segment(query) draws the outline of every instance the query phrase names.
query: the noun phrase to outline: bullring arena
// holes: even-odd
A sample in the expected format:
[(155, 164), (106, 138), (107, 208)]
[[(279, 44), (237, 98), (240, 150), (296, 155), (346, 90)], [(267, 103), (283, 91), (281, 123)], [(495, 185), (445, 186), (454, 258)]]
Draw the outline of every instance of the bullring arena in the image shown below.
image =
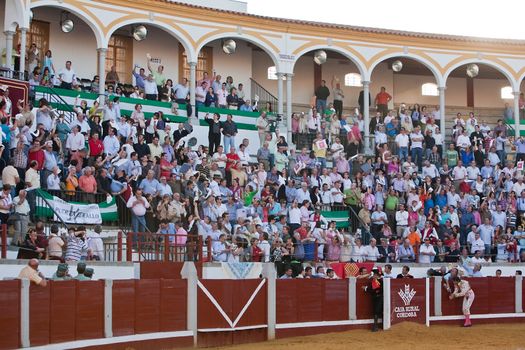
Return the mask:
[[(321, 350), (356, 349), (525, 350), (524, 276), (525, 259), (525, 40), (437, 34), (274, 17), (248, 11), (251, 0), (5, 0), (0, 1), (0, 222), (0, 350), (20, 349), (41, 350), (274, 349)], [(333, 10), (361, 16), (349, 1), (338, 1)], [(371, 13), (402, 6), (385, 2)], [(400, 22), (413, 20), (414, 15), (402, 14)], [(464, 22), (475, 20), (476, 8)], [(421, 16), (424, 21), (447, 21)], [(509, 7), (509, 13), (524, 10)]]

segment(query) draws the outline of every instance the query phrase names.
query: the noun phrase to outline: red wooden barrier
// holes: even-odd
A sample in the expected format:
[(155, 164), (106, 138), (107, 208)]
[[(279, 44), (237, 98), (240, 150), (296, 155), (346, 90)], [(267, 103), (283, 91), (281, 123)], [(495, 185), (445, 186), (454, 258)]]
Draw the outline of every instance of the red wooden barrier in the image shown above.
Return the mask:
[[(140, 279), (181, 279), (181, 271), (184, 265), (184, 262), (175, 262), (153, 261), (145, 261), (140, 263)], [(194, 264), (196, 268), (198, 277), (201, 278), (202, 276), (202, 263), (195, 262)]]
[(112, 301), (112, 320), (113, 336), (119, 336), (134, 334), (135, 330), (135, 280), (113, 280)]
[(117, 244), (117, 261), (121, 262), (122, 261), (123, 241), (123, 235), (122, 231), (118, 231)]
[(76, 285), (77, 281), (50, 281), (48, 285), (50, 289), (50, 343), (60, 343), (75, 340), (76, 328), (75, 322), (76, 318), (75, 313), (77, 301), (76, 294)]
[(16, 280), (12, 281), (0, 281), (0, 349), (11, 349), (20, 347), (20, 281)]
[(1, 241), (0, 245), (1, 249), (1, 257), (2, 259), (6, 259), (7, 257), (7, 226), (6, 224), (2, 224), (0, 229), (1, 231)]
[(390, 290), (391, 292), (390, 301), (391, 317), (390, 317), (392, 326), (393, 325), (404, 321), (415, 322), (422, 324), (426, 323), (426, 279), (390, 279), (391, 286)]
[(103, 279), (98, 281), (86, 281), (78, 282), (77, 284), (76, 323), (76, 340), (82, 339), (104, 338), (104, 283)]
[(135, 334), (159, 332), (160, 328), (159, 320), (160, 310), (160, 280), (156, 279), (152, 280), (135, 280)]
[(357, 280), (356, 287), (356, 313), (357, 319), (361, 320), (366, 319), (371, 319), (373, 314), (373, 310), (372, 299), (370, 295), (364, 291), (363, 287), (367, 285), (368, 281), (364, 280)]
[(187, 330), (187, 280), (170, 280), (160, 279), (160, 331), (164, 332), (167, 331), (172, 331)]
[(511, 313), (515, 312), (515, 277), (488, 277), (488, 296), (488, 303), (489, 313)]
[[(264, 280), (199, 280), (202, 285), (198, 292), (198, 329), (208, 329), (209, 331), (199, 332), (198, 342), (200, 346), (215, 346), (235, 344), (266, 340), (266, 327), (262, 328), (221, 332), (213, 331), (222, 328), (227, 329), (250, 326), (259, 326), (267, 324), (266, 295), (266, 284)], [(241, 318), (238, 317), (247, 304), (247, 308)], [(220, 309), (227, 316), (225, 317), (219, 310)]]
[(42, 287), (32, 284), (29, 289), (30, 311), (30, 341), (31, 345), (46, 345), (50, 343), (50, 316), (51, 318), (50, 310), (51, 288), (47, 287)]
[(348, 280), (325, 280), (324, 287), (323, 312), (323, 321), (340, 320), (347, 320), (348, 318)]

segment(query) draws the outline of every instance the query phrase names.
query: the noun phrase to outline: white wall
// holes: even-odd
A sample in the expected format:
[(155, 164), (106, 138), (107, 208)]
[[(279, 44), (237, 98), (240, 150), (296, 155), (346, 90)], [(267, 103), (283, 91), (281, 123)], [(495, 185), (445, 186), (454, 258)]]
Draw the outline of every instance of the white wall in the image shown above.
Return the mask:
[(60, 28), (59, 24), (61, 11), (57, 9), (44, 7), (34, 9), (34, 19), (50, 22), (49, 47), (53, 54), (53, 60), (55, 68), (59, 70), (63, 68), (67, 60), (71, 60), (73, 68), (79, 77), (92, 79), (96, 73), (97, 67), (97, 48), (95, 36), (89, 26), (80, 19), (71, 14), (70, 17), (74, 22), (74, 30), (69, 33), (63, 33)]
[(232, 76), (235, 86), (241, 83), (244, 85), (245, 94), (250, 97), (250, 79), (252, 76), (252, 49), (246, 41), (236, 40), (237, 45), (235, 53), (230, 55), (226, 54), (222, 49), (222, 43), (220, 39), (207, 44), (213, 49), (213, 68), (217, 74), (221, 75), (222, 81), (226, 81), (226, 76)]
[(495, 80), (497, 79), (474, 79), (474, 105), (477, 107), (503, 107), (505, 102), (511, 102), (511, 100), (505, 100), (501, 99), (501, 88), (506, 86), (510, 86), (510, 83), (505, 79)]
[[(150, 53), (151, 57), (160, 59), (161, 63), (164, 67), (164, 73), (167, 78), (172, 79), (175, 85), (179, 80), (179, 43), (177, 39), (163, 30), (152, 26), (148, 26), (148, 35), (146, 39), (139, 42), (133, 39), (133, 64), (139, 65), (147, 70), (147, 61), (146, 54)], [(152, 64), (152, 67), (155, 71), (157, 64)]]

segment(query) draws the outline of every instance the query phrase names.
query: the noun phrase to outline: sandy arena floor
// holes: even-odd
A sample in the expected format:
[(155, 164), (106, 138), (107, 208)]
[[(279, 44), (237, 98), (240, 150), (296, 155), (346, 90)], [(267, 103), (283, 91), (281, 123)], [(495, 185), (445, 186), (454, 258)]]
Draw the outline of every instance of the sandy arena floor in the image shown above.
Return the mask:
[(282, 339), (275, 341), (217, 348), (225, 350), (243, 349), (256, 350), (274, 350), (285, 349), (304, 350), (308, 349), (319, 350), (340, 350), (347, 349), (370, 350), (374, 349), (401, 350), (421, 349), (426, 350), (438, 349), (443, 350), (483, 350), (487, 349), (510, 350), (525, 350), (525, 324), (493, 324), (475, 325), (471, 328), (463, 328), (459, 326), (437, 325), (428, 328), (422, 325), (407, 322), (394, 326), (388, 331), (381, 331), (374, 333), (367, 330), (355, 330), (339, 333), (333, 333), (303, 337)]

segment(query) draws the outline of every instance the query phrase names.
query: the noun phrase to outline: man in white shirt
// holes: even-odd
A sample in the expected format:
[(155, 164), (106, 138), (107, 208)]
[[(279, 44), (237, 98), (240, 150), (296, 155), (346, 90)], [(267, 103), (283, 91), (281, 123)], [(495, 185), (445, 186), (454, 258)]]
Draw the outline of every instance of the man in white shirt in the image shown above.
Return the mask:
[(424, 241), (424, 244), (420, 246), (419, 257), (419, 263), (426, 264), (428, 264), (432, 262), (434, 257), (436, 253), (433, 246), (430, 244), (430, 240), (427, 236)]
[(514, 191), (515, 192), (517, 196), (521, 196), (522, 193), (525, 189), (525, 184), (521, 175), (519, 178), (518, 176), (517, 182), (513, 184), (512, 191)]
[(120, 143), (117, 137), (115, 136), (114, 129), (110, 127), (108, 130), (108, 135), (104, 138), (103, 142), (104, 148), (105, 153), (109, 156), (112, 156), (117, 155), (120, 149)]
[(87, 242), (88, 248), (88, 253), (92, 260), (103, 261), (104, 259), (104, 250), (102, 238), (100, 236), (102, 229), (100, 225), (96, 225), (93, 231), (88, 231), (85, 236)]
[(221, 234), (218, 241), (213, 242), (212, 249), (213, 261), (228, 262), (228, 258), (231, 252), (231, 248), (229, 246), (226, 242), (226, 236), (225, 234)]
[(398, 147), (398, 152), (399, 158), (401, 162), (407, 159), (408, 155), (409, 138), (407, 134), (406, 135), (406, 130), (405, 128), (401, 128), (400, 134), (396, 135), (395, 141)]
[(72, 65), (71, 61), (66, 61), (65, 69), (64, 67), (58, 74), (59, 80), (61, 81), (60, 88), (67, 89), (71, 89), (73, 85), (73, 83), (76, 79), (76, 74), (74, 70), (72, 69)]
[(52, 173), (48, 176), (46, 181), (47, 183), (47, 189), (50, 190), (60, 190), (60, 179), (59, 175), (61, 171), (58, 167), (59, 166), (54, 166), (52, 170)]
[(470, 146), (471, 144), (470, 138), (468, 137), (467, 132), (465, 129), (462, 134), (457, 137), (456, 143), (457, 147), (458, 147), (463, 150)]
[(423, 148), (423, 142), (424, 138), (422, 134), (421, 133), (420, 128), (421, 127), (417, 126), (410, 135), (410, 139), (412, 143), (411, 146), (411, 155), (412, 161), (414, 161), (417, 165), (419, 170), (420, 169), (421, 169), (422, 162)]
[(83, 150), (85, 147), (85, 139), (84, 135), (80, 133), (80, 126), (76, 126), (72, 128), (72, 133), (69, 134), (66, 141), (66, 147), (69, 151), (74, 153), (78, 151)]
[(365, 257), (366, 261), (375, 262), (380, 258), (381, 258), (381, 256), (378, 249), (376, 245), (376, 239), (372, 238), (369, 245), (365, 247)]
[(145, 96), (147, 100), (157, 100), (158, 92), (158, 88), (152, 73), (149, 73), (147, 79), (144, 80), (144, 90)]
[(263, 258), (261, 260), (264, 262), (270, 262), (271, 248), (271, 247), (268, 241), (268, 233), (263, 233), (260, 243), (259, 242), (258, 247), (262, 250), (263, 254)]
[(425, 177), (429, 177), (432, 179), (439, 177), (439, 172), (436, 167), (435, 165), (430, 163), (429, 160), (425, 160), (424, 165), (424, 166), (422, 169), (422, 176)]
[(481, 174), (479, 169), (476, 165), (476, 161), (472, 161), (468, 167), (466, 169), (468, 182), (472, 184), (473, 183), (477, 180), (478, 175), (480, 175)]
[(395, 212), (396, 228), (396, 232), (398, 237), (402, 237), (404, 234), (408, 226), (408, 211), (405, 210), (405, 205), (403, 204), (399, 204), (399, 210)]
[(83, 133), (89, 133), (91, 129), (91, 126), (90, 128), (89, 124), (85, 118), (83, 113), (81, 112), (77, 112), (77, 118), (73, 121), (71, 122), (70, 127), (71, 128), (78, 125), (80, 128), (80, 132)]
[(216, 92), (217, 98), (218, 107), (221, 108), (227, 108), (227, 101), (226, 99), (228, 95), (228, 92), (226, 88), (226, 83), (222, 83), (222, 88), (218, 91)]
[(475, 251), (479, 251), (483, 253), (485, 250), (485, 243), (481, 238), (479, 232), (476, 232), (474, 241), (472, 242), (471, 249), (471, 253), (473, 254), (477, 252)]
[(456, 181), (458, 183), (466, 179), (467, 175), (467, 171), (465, 167), (464, 168), (463, 163), (460, 159), (458, 162), (458, 165), (453, 169), (452, 174), (455, 182)]

